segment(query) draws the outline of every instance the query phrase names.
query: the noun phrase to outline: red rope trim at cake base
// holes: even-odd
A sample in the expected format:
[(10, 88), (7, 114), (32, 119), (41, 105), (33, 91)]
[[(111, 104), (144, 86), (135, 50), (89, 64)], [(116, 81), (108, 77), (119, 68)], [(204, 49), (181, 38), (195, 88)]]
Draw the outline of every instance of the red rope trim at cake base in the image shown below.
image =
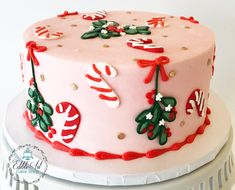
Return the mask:
[(48, 143), (53, 147), (56, 149), (67, 152), (72, 156), (84, 156), (93, 157), (98, 160), (117, 159), (121, 159), (127, 161), (136, 159), (144, 157), (149, 158), (154, 158), (159, 156), (167, 152), (172, 151), (176, 151), (182, 148), (185, 144), (190, 144), (194, 141), (197, 136), (203, 134), (206, 128), (206, 127), (210, 125), (210, 121), (208, 116), (211, 112), (209, 108), (207, 108), (207, 114), (205, 118), (204, 123), (200, 126), (199, 127), (195, 133), (188, 136), (184, 141), (177, 143), (174, 144), (169, 147), (160, 149), (156, 149), (149, 151), (145, 153), (133, 152), (129, 151), (122, 154), (115, 154), (107, 152), (101, 151), (97, 152), (93, 154), (80, 149), (74, 148), (70, 148), (62, 143), (61, 143), (57, 141), (52, 142), (48, 139), (45, 136), (41, 131), (37, 131), (31, 124), (29, 117), (28, 119), (27, 111), (25, 111), (23, 115), (26, 121), (26, 125), (35, 133), (35, 137)]

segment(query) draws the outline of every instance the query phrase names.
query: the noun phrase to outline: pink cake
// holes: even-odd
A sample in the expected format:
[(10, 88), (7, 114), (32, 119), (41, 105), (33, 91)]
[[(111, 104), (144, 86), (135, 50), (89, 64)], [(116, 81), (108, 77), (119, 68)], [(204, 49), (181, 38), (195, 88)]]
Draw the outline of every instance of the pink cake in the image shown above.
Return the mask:
[(144, 157), (152, 159), (170, 151), (176, 151), (193, 142), (198, 135), (203, 134), (210, 122), (209, 118), (210, 110), (207, 106), (210, 82), (214, 71), (215, 38), (212, 32), (192, 17), (176, 17), (157, 13), (114, 11), (110, 12), (98, 11), (99, 12), (86, 14), (74, 12), (66, 12), (52, 18), (38, 22), (28, 28), (24, 35), (26, 47), (21, 55), (22, 65), (22, 75), (25, 83), (29, 85), (25, 116), (26, 122), (37, 138), (41, 139), (49, 143), (53, 147), (69, 153), (72, 156), (80, 156), (91, 157), (98, 160), (113, 159), (133, 160)]

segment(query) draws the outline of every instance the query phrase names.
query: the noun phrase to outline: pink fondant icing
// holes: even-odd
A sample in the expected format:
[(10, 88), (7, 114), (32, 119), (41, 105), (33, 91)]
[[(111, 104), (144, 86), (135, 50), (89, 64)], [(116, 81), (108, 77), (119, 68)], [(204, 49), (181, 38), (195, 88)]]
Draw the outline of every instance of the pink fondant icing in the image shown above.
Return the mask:
[[(100, 151), (111, 152), (118, 155), (128, 151), (139, 152), (147, 152), (156, 149), (168, 147), (178, 142), (182, 142), (188, 136), (195, 133), (200, 125), (204, 124), (205, 116), (201, 117), (195, 112), (188, 116), (185, 111), (185, 107), (189, 96), (196, 89), (200, 89), (204, 92), (206, 99), (206, 105), (209, 92), (209, 86), (212, 73), (212, 67), (207, 65), (208, 59), (213, 59), (215, 42), (213, 33), (208, 29), (200, 24), (195, 24), (188, 21), (162, 14), (141, 12), (134, 12), (130, 13), (116, 11), (118, 12), (108, 12), (106, 19), (110, 21), (115, 21), (122, 25), (126, 24), (145, 25), (146, 21), (152, 18), (160, 16), (166, 16), (167, 27), (159, 28), (151, 28), (152, 34), (147, 36), (139, 35), (133, 36), (139, 38), (145, 37), (150, 38), (165, 49), (164, 53), (158, 54), (134, 49), (127, 46), (125, 42), (133, 37), (129, 35), (107, 39), (103, 39), (97, 38), (84, 40), (80, 38), (82, 34), (88, 31), (91, 22), (83, 19), (81, 14), (63, 18), (57, 17), (39, 22), (28, 28), (24, 35), (25, 42), (30, 41), (34, 41), (39, 45), (47, 47), (47, 52), (34, 53), (40, 63), (35, 69), (38, 87), (45, 100), (55, 109), (57, 104), (64, 101), (70, 102), (78, 108), (82, 117), (78, 132), (72, 142), (65, 145), (71, 148), (81, 149), (92, 154)], [(174, 96), (177, 100), (177, 116), (175, 121), (165, 125), (170, 128), (172, 135), (164, 146), (159, 145), (156, 140), (151, 141), (147, 139), (146, 135), (137, 135), (135, 118), (137, 114), (150, 107), (144, 95), (155, 87), (155, 80), (146, 85), (143, 81), (150, 70), (141, 68), (136, 64), (136, 59), (154, 60), (161, 55), (169, 57), (171, 62), (163, 66), (167, 74), (173, 70), (177, 75), (165, 82), (163, 81), (159, 82), (159, 91), (165, 96)], [(119, 107), (115, 108), (111, 108), (105, 105), (90, 88), (85, 77), (89, 65), (98, 62), (105, 62), (110, 64), (116, 68), (118, 75), (114, 78), (108, 78), (107, 82), (115, 91), (119, 95), (120, 101)], [(58, 31), (63, 32), (64, 36), (58, 40), (44, 40), (37, 38), (34, 34), (34, 28), (38, 26), (45, 26), (50, 25), (51, 32)], [(52, 117), (53, 122), (57, 132), (50, 141), (63, 142), (60, 135), (66, 120), (67, 115), (59, 114), (55, 112)], [(27, 84), (32, 76), (30, 63), (26, 61), (26, 71), (25, 80)], [(116, 136), (121, 132), (126, 134), (125, 139), (120, 140)], [(77, 91), (72, 90), (71, 83), (76, 83), (78, 87)], [(40, 81), (40, 74), (45, 75), (45, 81)], [(181, 121), (185, 121), (185, 127), (180, 126)], [(187, 47), (187, 50), (183, 50), (182, 47)], [(105, 48), (104, 45), (110, 46)]]

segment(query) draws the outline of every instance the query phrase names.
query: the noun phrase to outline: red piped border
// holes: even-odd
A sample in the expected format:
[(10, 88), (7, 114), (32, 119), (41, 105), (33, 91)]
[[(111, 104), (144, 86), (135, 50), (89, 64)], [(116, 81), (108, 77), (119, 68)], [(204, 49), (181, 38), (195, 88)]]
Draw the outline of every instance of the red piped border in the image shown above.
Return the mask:
[(149, 158), (154, 158), (166, 153), (167, 152), (172, 151), (176, 151), (182, 148), (184, 145), (192, 143), (198, 135), (202, 135), (205, 131), (206, 127), (210, 125), (210, 121), (208, 116), (211, 114), (211, 109), (207, 108), (206, 116), (203, 124), (199, 127), (195, 133), (190, 135), (182, 142), (176, 143), (172, 145), (169, 147), (161, 149), (156, 149), (149, 151), (145, 153), (133, 152), (129, 151), (122, 154), (115, 154), (107, 152), (101, 151), (97, 152), (93, 154), (80, 149), (74, 148), (70, 148), (62, 143), (61, 143), (57, 141), (52, 142), (48, 139), (46, 137), (41, 131), (37, 131), (31, 124), (31, 122), (29, 118), (28, 117), (27, 111), (24, 112), (23, 116), (26, 121), (26, 125), (34, 132), (35, 136), (35, 137), (48, 143), (53, 147), (56, 149), (67, 152), (72, 156), (82, 156), (93, 157), (98, 160), (118, 159), (122, 159), (123, 160), (128, 161), (144, 157)]

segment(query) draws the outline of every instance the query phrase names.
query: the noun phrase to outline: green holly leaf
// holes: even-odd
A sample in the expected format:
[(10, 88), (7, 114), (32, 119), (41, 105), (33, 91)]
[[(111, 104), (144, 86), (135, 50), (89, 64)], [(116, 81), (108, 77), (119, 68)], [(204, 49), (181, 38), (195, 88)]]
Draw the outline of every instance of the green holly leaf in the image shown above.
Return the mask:
[(125, 29), (125, 33), (131, 35), (138, 34), (138, 30), (136, 29)]
[(39, 121), (38, 117), (35, 117), (35, 118), (31, 120), (31, 122), (32, 126), (36, 126), (38, 123), (38, 119)]
[(37, 98), (37, 103), (44, 103), (44, 100), (42, 96), (40, 96), (42, 95), (38, 93)]
[(82, 39), (86, 39), (95, 38), (98, 36), (99, 36), (99, 32), (86, 32), (88, 33), (84, 33), (81, 37)]
[(162, 115), (164, 120), (169, 121), (167, 122), (171, 122), (175, 120), (176, 118), (176, 112), (166, 112), (164, 111)]
[(30, 100), (28, 100), (26, 104), (26, 106), (31, 112), (32, 110), (32, 104)]
[(162, 145), (166, 144), (168, 139), (167, 133), (165, 131), (166, 127), (165, 129), (165, 126), (162, 126), (161, 128), (161, 132), (159, 138), (159, 144)]
[(44, 121), (40, 119), (39, 121), (39, 125), (40, 129), (44, 132), (47, 132), (48, 131), (48, 127), (47, 126), (44, 122)]
[(124, 28), (124, 30), (129, 29), (129, 27), (132, 25), (125, 25)]
[(150, 120), (146, 120), (148, 121), (144, 121), (138, 124), (137, 129), (136, 129), (138, 134), (144, 134), (142, 133), (146, 132), (147, 129), (150, 123)]
[(102, 27), (103, 24), (102, 23), (98, 21), (99, 22), (92, 22), (92, 26), (96, 27), (94, 28), (98, 27)]
[(140, 122), (144, 120), (146, 120), (146, 115), (151, 111), (148, 109), (143, 111), (135, 118), (136, 123), (137, 122)]
[(159, 106), (155, 106), (153, 113), (152, 123), (153, 121), (153, 123), (157, 123), (158, 122), (160, 117), (160, 112), (162, 112), (158, 109), (160, 109)]
[(165, 107), (169, 105), (169, 104), (173, 107), (175, 107), (177, 103), (176, 99), (172, 97), (163, 97), (161, 100), (162, 103)]
[(151, 31), (138, 30), (138, 33), (141, 34), (147, 35), (151, 34)]
[(32, 104), (32, 108), (31, 111), (32, 113), (36, 113), (37, 107), (35, 104)]
[(159, 135), (160, 131), (160, 127), (157, 125), (155, 125), (155, 128), (150, 132), (152, 132), (152, 136), (149, 136), (148, 134), (148, 139), (151, 140), (152, 140), (156, 139)]
[(53, 114), (53, 110), (51, 106), (48, 104), (46, 102), (43, 106), (43, 111), (50, 115), (52, 115)]
[(107, 24), (108, 21), (106, 20), (100, 20), (96, 23), (98, 24), (98, 22), (101, 26)]
[(33, 91), (30, 87), (28, 90), (28, 94), (32, 99), (35, 95), (34, 90)]
[(109, 39), (111, 36), (109, 32), (107, 33), (99, 33), (99, 37), (103, 39)]
[(43, 113), (41, 117), (44, 123), (48, 126), (52, 126), (52, 121), (50, 117), (50, 116), (45, 113)]
[(121, 36), (120, 33), (116, 32), (110, 32), (111, 36), (113, 37), (117, 37)]
[(148, 26), (139, 26), (135, 29), (140, 30), (146, 31), (150, 29), (149, 28)]

